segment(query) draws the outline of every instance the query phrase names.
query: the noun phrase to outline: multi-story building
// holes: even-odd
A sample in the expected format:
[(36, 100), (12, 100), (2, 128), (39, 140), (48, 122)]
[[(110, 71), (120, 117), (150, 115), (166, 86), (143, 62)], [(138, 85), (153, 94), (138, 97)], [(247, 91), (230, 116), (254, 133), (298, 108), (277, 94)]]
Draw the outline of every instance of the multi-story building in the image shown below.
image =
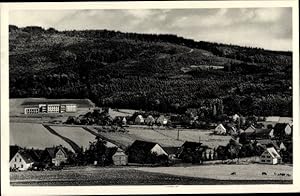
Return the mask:
[(24, 109), (24, 114), (35, 114), (39, 113), (39, 108), (37, 107), (27, 107), (25, 108)]
[(60, 113), (60, 104), (47, 104), (47, 113)]

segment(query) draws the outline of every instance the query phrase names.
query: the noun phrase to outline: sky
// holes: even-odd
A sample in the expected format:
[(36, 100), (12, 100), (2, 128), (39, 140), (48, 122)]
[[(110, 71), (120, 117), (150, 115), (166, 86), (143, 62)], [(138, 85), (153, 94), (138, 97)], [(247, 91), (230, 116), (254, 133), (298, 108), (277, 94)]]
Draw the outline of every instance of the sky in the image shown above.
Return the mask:
[(101, 29), (116, 30), (124, 32), (150, 33), (161, 34), (172, 34), (199, 41), (205, 41), (216, 42), (246, 46), (257, 47), (274, 50), (292, 50), (292, 8), (202, 8), (200, 9), (133, 9), (127, 10), (123, 9), (113, 10), (106, 10), (102, 9), (94, 10), (18, 10), (10, 11), (9, 16), (9, 23), (20, 27), (31, 26), (40, 26), (46, 28), (52, 27), (58, 30), (72, 30)]

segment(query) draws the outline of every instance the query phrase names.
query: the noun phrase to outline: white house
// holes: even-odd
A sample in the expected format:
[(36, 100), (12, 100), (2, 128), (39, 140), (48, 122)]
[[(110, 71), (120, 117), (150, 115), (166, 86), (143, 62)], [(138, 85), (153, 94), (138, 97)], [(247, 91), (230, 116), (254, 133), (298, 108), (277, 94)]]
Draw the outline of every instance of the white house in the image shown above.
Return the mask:
[(234, 114), (236, 115), (233, 115), (232, 119), (234, 120), (232, 121), (237, 121), (240, 117), (238, 114)]
[(117, 150), (112, 157), (112, 158), (114, 165), (127, 165), (128, 163), (128, 157), (124, 152), (122, 149), (118, 148)]
[(148, 125), (151, 125), (155, 123), (155, 120), (153, 116), (151, 115), (150, 115), (145, 119), (145, 123)]
[(10, 168), (13, 169), (17, 169), (22, 171), (27, 170), (32, 167), (32, 166), (34, 162), (33, 158), (26, 152), (24, 151), (20, 151), (15, 154), (15, 155), (10, 161)]
[(122, 121), (122, 125), (126, 125), (127, 123), (127, 121), (125, 117), (123, 117)]
[(143, 124), (144, 123), (144, 119), (142, 115), (138, 115), (135, 119), (135, 123), (138, 124)]
[(220, 124), (215, 128), (214, 133), (216, 134), (220, 134), (218, 135), (222, 134), (226, 134), (226, 128), (221, 124)]
[(166, 125), (168, 123), (168, 119), (167, 118), (166, 119), (164, 115), (161, 115), (157, 118), (156, 123), (162, 125)]
[(268, 148), (261, 154), (260, 158), (260, 162), (266, 164), (276, 164), (281, 163), (281, 157), (277, 151), (276, 151), (274, 147), (270, 147), (272, 148)]

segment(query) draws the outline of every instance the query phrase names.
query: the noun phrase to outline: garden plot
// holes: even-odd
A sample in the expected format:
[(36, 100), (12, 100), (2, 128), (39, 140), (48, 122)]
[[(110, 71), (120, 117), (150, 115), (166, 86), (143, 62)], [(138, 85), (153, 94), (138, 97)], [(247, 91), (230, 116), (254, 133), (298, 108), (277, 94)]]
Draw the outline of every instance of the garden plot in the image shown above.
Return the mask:
[(28, 123), (10, 123), (10, 145), (17, 145), (23, 147), (30, 148), (43, 149), (47, 147), (51, 147), (61, 145), (73, 151), (72, 147), (67, 143), (59, 137), (52, 134), (44, 127), (40, 124)]

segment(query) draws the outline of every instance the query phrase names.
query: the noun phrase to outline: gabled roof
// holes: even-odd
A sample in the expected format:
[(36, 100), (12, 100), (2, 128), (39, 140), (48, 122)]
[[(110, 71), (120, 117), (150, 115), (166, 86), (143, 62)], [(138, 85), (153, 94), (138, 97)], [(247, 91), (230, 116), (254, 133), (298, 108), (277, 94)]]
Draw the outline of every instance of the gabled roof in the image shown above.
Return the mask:
[(151, 115), (150, 115), (144, 120), (147, 122), (155, 122), (155, 120), (153, 116)]
[(181, 147), (163, 147), (163, 150), (169, 155), (173, 154), (177, 154), (179, 152), (180, 148)]
[(55, 158), (57, 152), (60, 150), (67, 156), (67, 154), (63, 148), (59, 146), (57, 147), (51, 147), (45, 148), (46, 153), (48, 153), (48, 154), (51, 158)]
[(31, 163), (37, 161), (35, 160), (34, 159), (27, 151), (23, 150), (19, 150), (18, 152), (23, 159), (26, 163)]
[(157, 146), (157, 143), (145, 141), (139, 140), (135, 140), (130, 147), (130, 149), (135, 148), (143, 149), (145, 151), (150, 151), (156, 144)]
[(122, 154), (122, 156), (126, 155), (124, 151), (122, 149), (118, 148), (117, 149), (115, 153), (113, 153), (113, 156), (121, 156)]
[(223, 124), (219, 124), (215, 129), (219, 127), (220, 127), (224, 130), (226, 131), (226, 129)]
[(274, 147), (270, 147), (272, 148), (268, 148), (266, 149), (268, 153), (273, 157), (271, 158), (281, 158), (281, 157), (275, 149)]
[(252, 133), (257, 129), (252, 125), (250, 126), (246, 129), (245, 130), (244, 132), (247, 133)]
[(256, 136), (268, 136), (272, 130), (273, 129), (262, 129), (256, 128), (254, 133), (252, 133)]

